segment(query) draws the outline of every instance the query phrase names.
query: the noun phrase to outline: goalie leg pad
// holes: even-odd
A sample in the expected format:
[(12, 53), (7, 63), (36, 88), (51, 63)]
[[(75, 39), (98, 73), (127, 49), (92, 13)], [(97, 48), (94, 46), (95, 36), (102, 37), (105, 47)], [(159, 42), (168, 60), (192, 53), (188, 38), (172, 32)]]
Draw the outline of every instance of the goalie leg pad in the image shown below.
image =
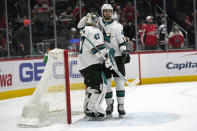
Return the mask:
[(100, 86), (98, 87), (88, 87), (86, 92), (85, 103), (84, 107), (86, 115), (88, 116), (97, 117), (101, 117), (99, 116), (104, 117), (105, 115), (105, 111), (102, 109), (101, 105), (102, 99), (105, 97), (102, 97), (106, 94), (104, 93), (100, 90)]

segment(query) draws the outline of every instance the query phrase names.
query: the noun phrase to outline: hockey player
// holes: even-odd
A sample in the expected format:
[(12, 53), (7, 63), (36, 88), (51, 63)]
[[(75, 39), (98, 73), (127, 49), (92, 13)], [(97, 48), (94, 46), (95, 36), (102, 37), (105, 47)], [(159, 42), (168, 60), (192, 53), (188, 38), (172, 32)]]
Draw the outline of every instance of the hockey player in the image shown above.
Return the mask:
[[(104, 4), (101, 9), (102, 15), (104, 17), (100, 17), (98, 25), (104, 34), (105, 42), (105, 46), (110, 49), (111, 48), (113, 48), (115, 51), (115, 59), (119, 72), (123, 75), (125, 75), (125, 68), (124, 64), (130, 62), (129, 51), (126, 50), (126, 41), (124, 37), (123, 30), (123, 26), (119, 23), (115, 22), (117, 21), (112, 20), (113, 8), (110, 4)], [(107, 108), (106, 109), (106, 114), (107, 116), (111, 116), (113, 111), (113, 105), (114, 101), (112, 98), (113, 95), (111, 87), (112, 87), (111, 80), (112, 82), (112, 77), (113, 75), (116, 85), (116, 92), (118, 107), (118, 111), (120, 116), (124, 116), (125, 114), (124, 105), (125, 89), (124, 84), (125, 84), (124, 80), (121, 79), (118, 74), (108, 68), (107, 68), (103, 70), (105, 74), (107, 79), (107, 92), (105, 97), (106, 99)], [(85, 25), (87, 25), (87, 16), (86, 16), (82, 18), (78, 24), (78, 28), (84, 28)]]
[(79, 69), (80, 72), (84, 78), (84, 82), (86, 86), (86, 92), (84, 106), (84, 111), (87, 119), (90, 120), (103, 120), (105, 116), (105, 112), (101, 107), (102, 100), (104, 99), (106, 90), (106, 86), (105, 85), (106, 79), (103, 72), (103, 61), (105, 60), (106, 67), (110, 67), (111, 66), (110, 62), (107, 58), (108, 51), (107, 50), (104, 45), (104, 40), (102, 32), (96, 27), (97, 21), (98, 16), (93, 12), (89, 13), (88, 13), (86, 21), (87, 22), (85, 27), (81, 30), (80, 53), (78, 57), (78, 61)]
[[(102, 17), (100, 20), (100, 24), (103, 30), (106, 40), (106, 42), (105, 42), (108, 47), (115, 49), (115, 61), (117, 65), (117, 67), (120, 73), (125, 76), (125, 68), (124, 64), (129, 62), (130, 61), (129, 52), (126, 48), (126, 41), (123, 32), (123, 26), (112, 19), (113, 9), (113, 7), (109, 4), (104, 4), (101, 8)], [(107, 106), (106, 110), (106, 114), (109, 116), (111, 116), (113, 111), (113, 105), (114, 101), (112, 97), (113, 97), (112, 85), (111, 80), (112, 82), (112, 75), (114, 79), (116, 86), (116, 94), (118, 106), (118, 112), (120, 117), (124, 116), (125, 114), (124, 106), (125, 88), (125, 84), (124, 80), (120, 78), (118, 74), (108, 68), (107, 67), (104, 71), (107, 79), (107, 92), (105, 97)]]

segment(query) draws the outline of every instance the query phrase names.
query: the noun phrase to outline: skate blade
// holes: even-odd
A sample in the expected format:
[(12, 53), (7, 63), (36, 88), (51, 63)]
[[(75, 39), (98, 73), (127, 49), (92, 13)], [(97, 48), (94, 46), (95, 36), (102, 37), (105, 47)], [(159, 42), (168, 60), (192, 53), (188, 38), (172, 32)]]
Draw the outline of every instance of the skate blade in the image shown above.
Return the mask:
[(112, 118), (112, 114), (108, 114), (110, 115), (106, 115), (106, 119)]
[(120, 115), (119, 113), (119, 118), (121, 119), (125, 118), (125, 115)]
[(106, 119), (105, 117), (87, 117), (87, 115), (84, 119), (88, 121), (102, 121)]

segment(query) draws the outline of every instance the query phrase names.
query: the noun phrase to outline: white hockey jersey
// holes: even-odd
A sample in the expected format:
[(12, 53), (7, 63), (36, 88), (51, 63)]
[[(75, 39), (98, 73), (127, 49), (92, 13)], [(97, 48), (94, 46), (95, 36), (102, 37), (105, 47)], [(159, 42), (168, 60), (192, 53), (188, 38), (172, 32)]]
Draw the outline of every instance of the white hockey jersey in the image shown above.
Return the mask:
[[(108, 37), (109, 37), (110, 41), (111, 42), (104, 42), (106, 43), (106, 47), (110, 48), (114, 48), (116, 52), (115, 51), (115, 56), (121, 56), (122, 51), (125, 50), (126, 50), (126, 40), (124, 36), (123, 30), (123, 26), (119, 23), (115, 21), (111, 20), (113, 21), (106, 23), (104, 22), (102, 17), (99, 18), (99, 23), (101, 23), (97, 26), (102, 30), (103, 34), (105, 32)], [(80, 29), (84, 28), (86, 24), (86, 17), (83, 17), (78, 24), (77, 28), (78, 27)], [(122, 46), (122, 50), (120, 50), (120, 46)], [(102, 27), (99, 27), (100, 26)], [(106, 31), (103, 31), (104, 30)]]
[[(123, 50), (126, 50), (126, 40), (124, 36), (123, 30), (123, 26), (121, 24), (117, 22), (112, 20), (111, 22), (105, 23), (103, 20), (103, 18), (100, 18), (100, 24), (102, 27), (102, 28), (106, 34), (110, 39), (110, 42), (105, 42), (108, 47), (113, 48), (114, 48), (116, 52), (115, 51), (115, 56), (121, 56)], [(121, 45), (123, 48), (120, 49)]]
[(101, 50), (105, 50), (103, 34), (102, 33), (99, 29), (93, 26), (85, 26), (85, 27), (82, 31), (82, 35), (80, 43), (80, 53), (78, 57), (78, 69), (81, 70), (91, 65), (96, 64), (103, 63), (103, 57), (102, 59), (101, 55), (94, 55), (99, 52), (94, 48), (94, 46), (84, 37), (87, 37), (97, 48), (97, 49)]

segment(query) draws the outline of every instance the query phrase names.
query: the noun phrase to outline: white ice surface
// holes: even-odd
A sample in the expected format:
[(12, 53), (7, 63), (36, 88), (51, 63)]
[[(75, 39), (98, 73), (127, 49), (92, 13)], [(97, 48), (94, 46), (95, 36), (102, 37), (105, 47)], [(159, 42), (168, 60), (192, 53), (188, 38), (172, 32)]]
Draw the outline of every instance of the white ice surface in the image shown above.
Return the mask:
[(66, 131), (104, 131), (166, 131), (197, 131), (197, 82), (186, 82), (184, 83), (173, 83), (163, 84), (143, 85), (137, 86), (137, 90), (131, 91), (129, 87), (126, 87), (126, 97), (125, 101), (126, 117), (123, 119), (119, 119), (117, 112), (117, 104), (115, 101), (113, 117), (114, 118), (103, 121), (89, 121), (81, 120), (71, 125), (61, 124), (56, 124), (51, 126), (40, 128), (20, 128), (15, 125), (19, 119), (21, 114), (22, 108), (29, 97), (24, 97), (0, 101), (0, 131)]

